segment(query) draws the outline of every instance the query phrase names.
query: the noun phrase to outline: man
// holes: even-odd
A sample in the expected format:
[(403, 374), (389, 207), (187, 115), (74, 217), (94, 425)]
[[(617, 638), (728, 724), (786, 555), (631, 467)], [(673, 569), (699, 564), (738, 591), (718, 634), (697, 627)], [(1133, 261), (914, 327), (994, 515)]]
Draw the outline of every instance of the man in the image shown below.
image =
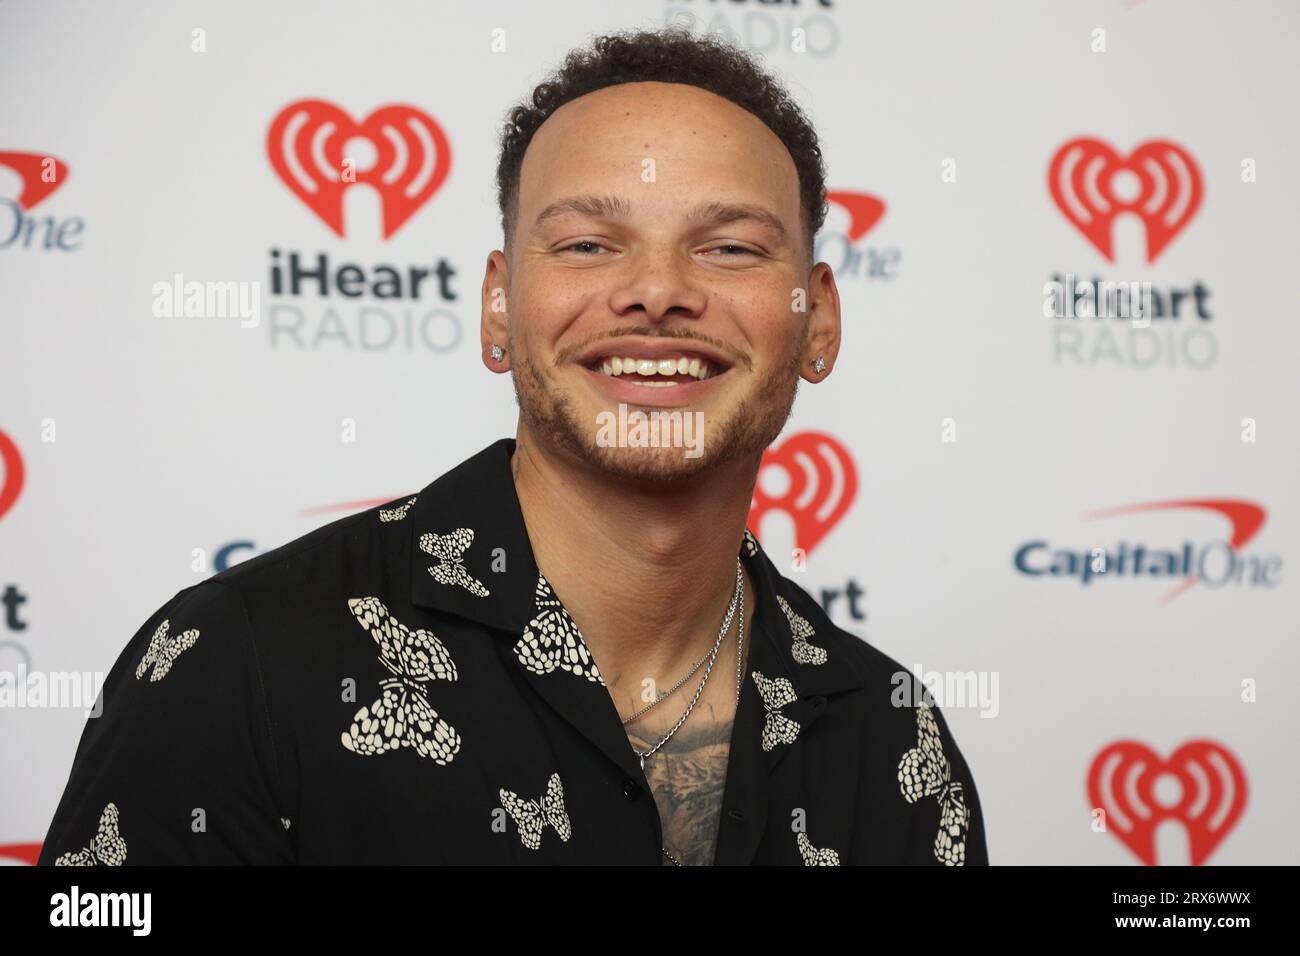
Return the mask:
[[(142, 627), (107, 678), (104, 715), (88, 724), (40, 862), (840, 864), (988, 862), (982, 817), (973, 779), (938, 709), (898, 691), (918, 691), (901, 666), (833, 624), (809, 595), (780, 574), (745, 526), (761, 454), (787, 422), (799, 378), (818, 384), (833, 371), (840, 338), (839, 296), (829, 266), (812, 263), (812, 240), (825, 214), (823, 166), (815, 132), (781, 87), (739, 50), (672, 30), (598, 38), (509, 114), (497, 173), (505, 247), (489, 255), (482, 292), (482, 358), (491, 371), (511, 373), (520, 409), (516, 438), (497, 441), (417, 493), (341, 520), (180, 592)], [(632, 411), (665, 424), (652, 442), (612, 427)]]

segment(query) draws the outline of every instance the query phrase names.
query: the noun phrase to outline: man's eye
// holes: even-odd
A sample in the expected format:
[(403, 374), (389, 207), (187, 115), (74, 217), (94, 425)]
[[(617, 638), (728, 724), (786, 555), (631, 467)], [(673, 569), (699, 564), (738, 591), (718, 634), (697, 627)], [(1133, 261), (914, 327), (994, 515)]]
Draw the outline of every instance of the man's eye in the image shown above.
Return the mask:
[(735, 244), (725, 244), (708, 251), (715, 252), (724, 252), (727, 257), (732, 257), (738, 255), (754, 255), (758, 254), (754, 250)]
[(562, 248), (561, 251), (577, 251), (586, 255), (592, 254), (596, 249), (604, 249), (605, 247), (595, 241), (583, 240), (568, 245)]

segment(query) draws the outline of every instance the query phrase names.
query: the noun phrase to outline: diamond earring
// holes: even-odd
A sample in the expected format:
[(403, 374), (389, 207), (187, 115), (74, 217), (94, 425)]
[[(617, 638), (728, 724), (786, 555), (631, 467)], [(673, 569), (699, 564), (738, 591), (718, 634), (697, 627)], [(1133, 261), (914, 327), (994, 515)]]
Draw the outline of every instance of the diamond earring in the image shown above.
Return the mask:
[(824, 370), (825, 366), (824, 356), (820, 355), (813, 361), (812, 366), (815, 372), (820, 373)]
[(491, 354), (494, 361), (500, 362), (504, 356), (504, 350), (500, 345), (493, 343), (490, 350)]

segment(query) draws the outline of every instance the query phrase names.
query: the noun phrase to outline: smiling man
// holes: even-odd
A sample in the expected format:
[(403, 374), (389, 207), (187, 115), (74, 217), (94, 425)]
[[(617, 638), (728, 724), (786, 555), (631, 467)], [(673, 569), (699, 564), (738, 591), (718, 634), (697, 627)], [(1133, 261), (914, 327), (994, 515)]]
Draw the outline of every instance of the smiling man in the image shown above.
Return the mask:
[[(749, 864), (988, 863), (982, 817), (973, 779), (942, 716), (899, 664), (833, 624), (814, 600), (780, 572), (745, 527), (761, 455), (787, 422), (800, 378), (817, 385), (832, 373), (840, 341), (840, 306), (833, 275), (811, 252), (825, 213), (824, 169), (814, 130), (780, 85), (746, 55), (715, 40), (667, 30), (603, 37), (570, 58), (509, 115), (497, 170), (504, 248), (489, 254), (482, 292), (482, 361), (512, 379), (520, 410), (516, 437), (500, 439), (416, 493), (341, 520), (179, 593), (140, 628), (107, 679), (105, 714), (88, 725), (41, 858), (43, 863), (285, 862)], [(630, 434), (608, 426), (632, 415), (700, 425), (690, 449), (670, 427)]]

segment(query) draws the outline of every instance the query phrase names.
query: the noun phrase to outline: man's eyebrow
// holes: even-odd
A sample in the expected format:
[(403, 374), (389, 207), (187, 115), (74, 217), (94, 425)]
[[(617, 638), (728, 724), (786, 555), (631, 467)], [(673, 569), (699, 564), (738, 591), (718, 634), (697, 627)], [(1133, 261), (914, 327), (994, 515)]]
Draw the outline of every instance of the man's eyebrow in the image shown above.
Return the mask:
[(630, 215), (630, 204), (621, 197), (610, 196), (583, 195), (564, 198), (552, 203), (542, 210), (534, 222), (534, 229), (547, 220), (567, 214), (575, 214), (598, 218), (621, 218)]
[[(727, 203), (716, 201), (696, 206), (688, 215), (688, 220), (695, 223), (710, 224), (725, 224), (747, 220), (755, 221), (770, 228), (783, 239), (788, 238), (788, 231), (780, 218), (762, 206), (746, 203)], [(563, 198), (546, 206), (535, 220), (534, 229), (549, 219), (568, 214), (610, 219), (624, 218), (630, 215), (630, 203), (622, 197), (610, 196), (583, 195)]]
[(788, 231), (780, 218), (762, 206), (745, 203), (727, 203), (715, 201), (698, 206), (687, 216), (691, 221), (699, 223), (716, 224), (725, 224), (747, 220), (756, 221), (771, 228), (783, 239), (788, 238)]

